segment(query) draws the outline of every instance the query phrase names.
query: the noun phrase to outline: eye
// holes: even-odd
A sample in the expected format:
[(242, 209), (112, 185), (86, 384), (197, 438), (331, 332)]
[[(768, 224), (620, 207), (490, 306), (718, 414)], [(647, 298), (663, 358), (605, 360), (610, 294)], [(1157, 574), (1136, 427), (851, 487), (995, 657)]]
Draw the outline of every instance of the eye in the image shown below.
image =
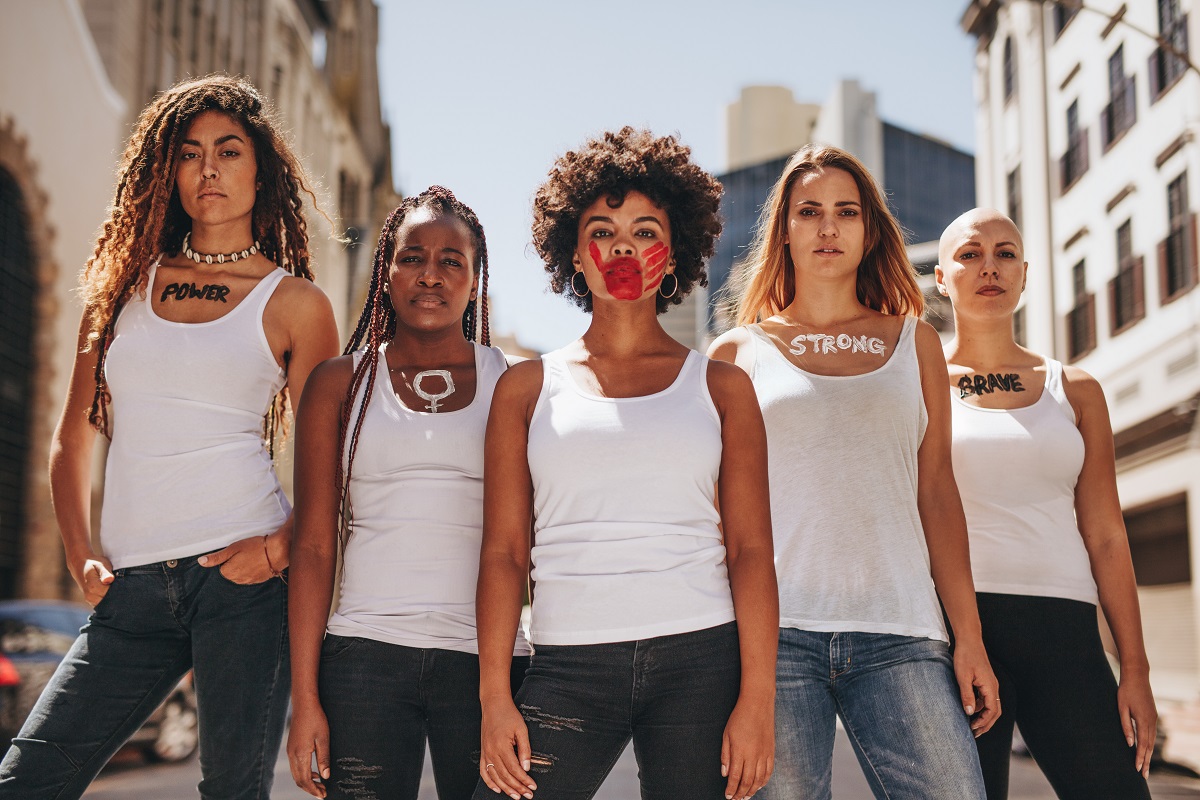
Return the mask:
[(397, 262), (402, 264), (417, 263), (421, 261), (421, 256), (417, 255), (408, 255), (400, 258)]
[(657, 233), (653, 230), (647, 229), (637, 231), (636, 236), (644, 238), (657, 238)]
[(856, 217), (860, 214), (857, 209), (849, 208), (844, 208), (841, 212), (841, 216), (850, 217)]
[(803, 207), (798, 212), (798, 216), (807, 217), (817, 216), (817, 210), (809, 207)]
[(454, 267), (460, 267), (462, 266), (461, 262), (455, 259), (451, 258), (443, 259), (443, 264)]
[(226, 150), (222, 152), (222, 155), (228, 157), (235, 157), (241, 154), (239, 151), (230, 149), (231, 150)]
[(1001, 251), (998, 255), (1002, 258), (1011, 259), (1015, 259), (1016, 257), (1015, 253), (1011, 251)]
[(962, 261), (970, 260), (976, 257), (977, 254), (973, 252), (968, 252), (959, 255), (957, 260)]
[(611, 236), (612, 232), (606, 229), (596, 229), (590, 234), (594, 238), (605, 238)]
[(182, 152), (179, 157), (180, 160), (190, 160), (198, 157), (200, 154), (193, 152), (188, 152)]

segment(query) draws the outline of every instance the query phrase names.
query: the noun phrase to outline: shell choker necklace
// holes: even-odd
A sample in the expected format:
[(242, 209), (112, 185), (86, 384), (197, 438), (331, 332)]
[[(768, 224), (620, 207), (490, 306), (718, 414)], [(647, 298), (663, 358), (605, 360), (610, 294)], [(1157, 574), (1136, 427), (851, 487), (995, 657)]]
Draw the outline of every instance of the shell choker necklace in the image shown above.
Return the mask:
[(222, 264), (228, 261), (235, 262), (241, 259), (248, 258), (259, 251), (259, 244), (257, 240), (248, 248), (240, 251), (227, 254), (204, 254), (193, 251), (190, 247), (190, 230), (183, 238), (181, 249), (185, 257), (198, 263), (214, 264), (212, 263)]

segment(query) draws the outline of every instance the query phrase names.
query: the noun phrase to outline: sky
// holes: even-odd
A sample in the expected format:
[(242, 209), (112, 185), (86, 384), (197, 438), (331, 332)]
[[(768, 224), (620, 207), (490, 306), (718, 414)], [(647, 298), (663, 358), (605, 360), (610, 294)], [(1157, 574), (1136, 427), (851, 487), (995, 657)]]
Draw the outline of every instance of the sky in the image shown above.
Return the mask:
[(717, 175), (725, 169), (724, 110), (747, 85), (779, 85), (791, 89), (798, 102), (824, 103), (839, 80), (854, 79), (875, 95), (882, 119), (974, 152), (974, 42), (958, 25), (968, 0), (521, 0), (380, 0), (379, 68), (385, 118), (391, 127), (394, 177), (402, 194), (416, 194), (433, 183), (446, 186), (478, 213), (488, 240), (493, 331), (514, 334), (520, 343), (544, 352), (561, 346), (585, 331), (588, 319), (565, 300), (548, 292), (547, 274), (530, 243), (531, 202), (556, 157), (605, 130), (631, 125), (681, 137), (698, 164)]

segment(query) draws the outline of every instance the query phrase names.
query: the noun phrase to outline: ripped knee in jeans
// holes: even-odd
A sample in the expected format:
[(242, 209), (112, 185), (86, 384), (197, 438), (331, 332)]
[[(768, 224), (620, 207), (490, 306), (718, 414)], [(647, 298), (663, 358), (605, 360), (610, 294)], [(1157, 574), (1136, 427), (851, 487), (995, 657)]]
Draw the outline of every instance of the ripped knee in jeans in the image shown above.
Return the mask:
[(337, 785), (339, 790), (348, 796), (361, 800), (379, 800), (378, 794), (367, 785), (368, 781), (380, 777), (383, 772), (383, 766), (368, 765), (360, 758), (347, 756), (337, 759), (336, 765), (340, 773), (337, 777)]

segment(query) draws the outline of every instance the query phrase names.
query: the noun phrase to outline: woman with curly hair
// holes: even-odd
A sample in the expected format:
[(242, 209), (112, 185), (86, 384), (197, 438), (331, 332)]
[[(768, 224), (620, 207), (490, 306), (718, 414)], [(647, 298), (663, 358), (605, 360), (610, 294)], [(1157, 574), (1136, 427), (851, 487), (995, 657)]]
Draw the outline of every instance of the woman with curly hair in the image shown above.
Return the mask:
[[(780, 598), (777, 729), (778, 770), (764, 794), (768, 798), (829, 798), (836, 718), (840, 716), (873, 791), (879, 798), (983, 798), (983, 787), (972, 736), (990, 728), (999, 713), (997, 684), (983, 647), (971, 578), (965, 525), (950, 463), (950, 414), (940, 342), (932, 327), (918, 319), (924, 304), (897, 224), (865, 166), (846, 151), (809, 145), (795, 153), (769, 196), (749, 259), (736, 328), (715, 341), (709, 355), (738, 364), (752, 377), (767, 428)], [(951, 653), (942, 606), (957, 639)]]
[[(994, 209), (974, 209), (954, 220), (941, 236), (936, 277), (939, 290), (953, 301), (955, 337), (946, 344), (953, 423), (953, 464), (966, 513), (984, 642), (997, 673), (1007, 713), (994, 728), (976, 740), (989, 800), (1007, 799), (1014, 722), (1059, 798), (1150, 798), (1147, 781), (1158, 723), (1141, 626), (1137, 587), (1116, 484), (1113, 436), (1102, 388), (1091, 375), (1020, 346), (1013, 336), (1013, 316), (1024, 290), (1027, 270), (1021, 234), (1010, 219)], [(1104, 652), (1096, 614), (1100, 604), (1112, 631), (1120, 658), (1120, 682), (1115, 681)]]
[[(368, 792), (377, 797), (416, 800), (428, 740), (439, 797), (449, 800), (469, 798), (478, 778), (474, 767), (480, 739), (479, 667), (475, 619), (475, 597), (483, 519), (484, 434), (495, 383), (508, 366), (503, 352), (489, 345), (486, 239), (476, 214), (446, 189), (436, 186), (401, 202), (381, 230), (365, 306), (343, 356), (325, 362), (313, 372), (297, 427), (297, 527), (293, 547), (290, 609), (294, 710), (287, 749), (295, 783), (315, 797), (352, 798)], [(510, 649), (513, 682), (518, 685), (528, 661), (528, 645), (520, 638)], [(338, 610), (330, 616), (339, 543), (343, 564)]]
[[(643, 798), (748, 798), (764, 784), (772, 769), (777, 596), (772, 562), (764, 430), (750, 382), (738, 369), (711, 361), (669, 338), (656, 318), (704, 279), (703, 264), (719, 232), (719, 184), (690, 161), (690, 150), (675, 140), (626, 127), (562, 155), (535, 196), (533, 238), (555, 289), (591, 313), (591, 325), (581, 338), (539, 360), (516, 365), (497, 383), (485, 449), (485, 519), (477, 598), (483, 723), (478, 800), (503, 792), (512, 797), (591, 798), (631, 738), (639, 764)], [(530, 636), (536, 652), (515, 701), (509, 691), (509, 665), (528, 577), (535, 585)]]
[[(198, 705), (203, 798), (258, 798), (268, 796), (287, 707), (286, 569), (292, 520), (272, 464), (273, 446), (285, 399), (298, 403), (312, 367), (337, 352), (337, 334), (330, 303), (311, 281), (307, 230), (301, 210), (302, 172), (253, 86), (237, 78), (213, 76), (177, 85), (156, 98), (140, 115), (123, 160), (111, 213), (81, 280), (85, 305), (69, 391), (51, 448), (51, 488), (69, 570), (95, 612), (57, 670), (0, 766), (0, 798), (78, 798), (103, 765), (168, 695), (184, 674), (193, 669)], [(97, 431), (109, 436), (98, 549), (94, 549), (90, 521), (92, 451)]]

